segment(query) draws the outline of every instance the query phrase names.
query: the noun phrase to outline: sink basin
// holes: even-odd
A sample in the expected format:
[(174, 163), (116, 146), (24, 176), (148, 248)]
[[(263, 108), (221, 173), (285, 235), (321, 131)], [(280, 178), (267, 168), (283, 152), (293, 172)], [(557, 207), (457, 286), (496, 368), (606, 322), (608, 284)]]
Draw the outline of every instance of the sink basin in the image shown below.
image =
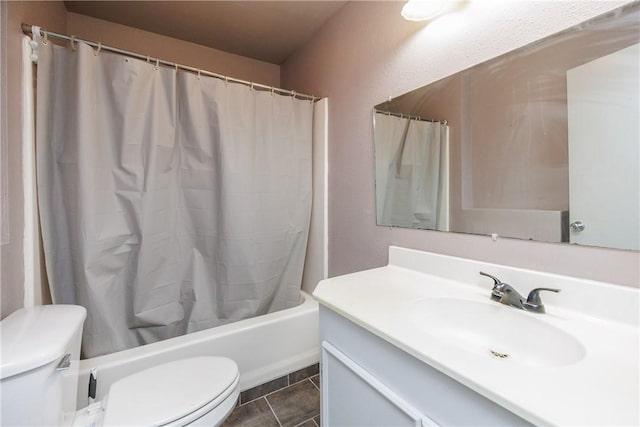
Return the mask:
[(564, 366), (574, 364), (585, 357), (585, 348), (576, 338), (564, 331), (536, 317), (546, 315), (529, 313), (488, 300), (484, 302), (454, 298), (425, 298), (413, 304), (410, 314), (413, 321), (423, 330), (430, 335), (460, 349), (498, 359), (505, 363), (516, 363), (541, 366)]

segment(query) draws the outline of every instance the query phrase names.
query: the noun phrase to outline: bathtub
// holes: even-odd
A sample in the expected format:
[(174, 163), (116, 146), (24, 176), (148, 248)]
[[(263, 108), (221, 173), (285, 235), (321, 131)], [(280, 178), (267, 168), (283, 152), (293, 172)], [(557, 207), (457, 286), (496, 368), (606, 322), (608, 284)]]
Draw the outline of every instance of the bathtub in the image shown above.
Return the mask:
[(318, 304), (309, 294), (301, 292), (301, 304), (295, 307), (170, 339), (106, 355), (79, 361), (78, 409), (88, 404), (87, 394), (90, 369), (97, 369), (97, 384), (96, 399), (102, 399), (113, 382), (128, 375), (159, 364), (183, 358), (206, 355), (224, 356), (233, 359), (238, 365), (240, 373), (240, 390), (242, 391), (318, 362), (319, 356)]

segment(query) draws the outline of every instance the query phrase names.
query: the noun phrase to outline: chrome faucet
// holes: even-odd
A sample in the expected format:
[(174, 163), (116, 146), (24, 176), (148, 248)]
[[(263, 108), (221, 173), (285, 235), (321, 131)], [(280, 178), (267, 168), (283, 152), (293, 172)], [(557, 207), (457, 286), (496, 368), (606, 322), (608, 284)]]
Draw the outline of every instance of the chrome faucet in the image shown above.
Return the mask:
[(518, 293), (518, 291), (508, 284), (493, 276), (484, 272), (480, 272), (481, 275), (486, 276), (494, 280), (494, 285), (491, 292), (490, 298), (495, 301), (520, 309), (537, 313), (545, 313), (545, 309), (539, 295), (540, 291), (560, 292), (560, 289), (546, 288), (536, 288), (530, 291), (526, 299)]

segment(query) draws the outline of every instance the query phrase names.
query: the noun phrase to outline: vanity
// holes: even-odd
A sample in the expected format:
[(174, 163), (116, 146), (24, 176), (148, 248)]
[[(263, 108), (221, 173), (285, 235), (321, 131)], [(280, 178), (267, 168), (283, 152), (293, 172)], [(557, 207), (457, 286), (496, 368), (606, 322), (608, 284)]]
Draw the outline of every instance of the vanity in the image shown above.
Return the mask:
[[(328, 426), (364, 425), (368, 426), (523, 425), (640, 425), (639, 354), (640, 293), (638, 289), (391, 246), (388, 266), (322, 280), (313, 294), (320, 303), (320, 324), (322, 381), (321, 410), (322, 424)], [(560, 288), (560, 293), (544, 292), (540, 294), (545, 314), (510, 306), (490, 298), (495, 282), (479, 272), (489, 273), (524, 295), (536, 287)]]

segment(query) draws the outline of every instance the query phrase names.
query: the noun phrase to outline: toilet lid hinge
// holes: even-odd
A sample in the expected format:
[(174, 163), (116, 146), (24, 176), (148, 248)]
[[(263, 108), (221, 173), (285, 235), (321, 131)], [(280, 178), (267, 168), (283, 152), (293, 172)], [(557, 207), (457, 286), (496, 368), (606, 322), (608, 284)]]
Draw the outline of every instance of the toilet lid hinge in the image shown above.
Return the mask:
[(89, 382), (88, 387), (88, 397), (92, 399), (95, 399), (96, 395), (97, 385), (97, 371), (95, 368), (90, 370)]

